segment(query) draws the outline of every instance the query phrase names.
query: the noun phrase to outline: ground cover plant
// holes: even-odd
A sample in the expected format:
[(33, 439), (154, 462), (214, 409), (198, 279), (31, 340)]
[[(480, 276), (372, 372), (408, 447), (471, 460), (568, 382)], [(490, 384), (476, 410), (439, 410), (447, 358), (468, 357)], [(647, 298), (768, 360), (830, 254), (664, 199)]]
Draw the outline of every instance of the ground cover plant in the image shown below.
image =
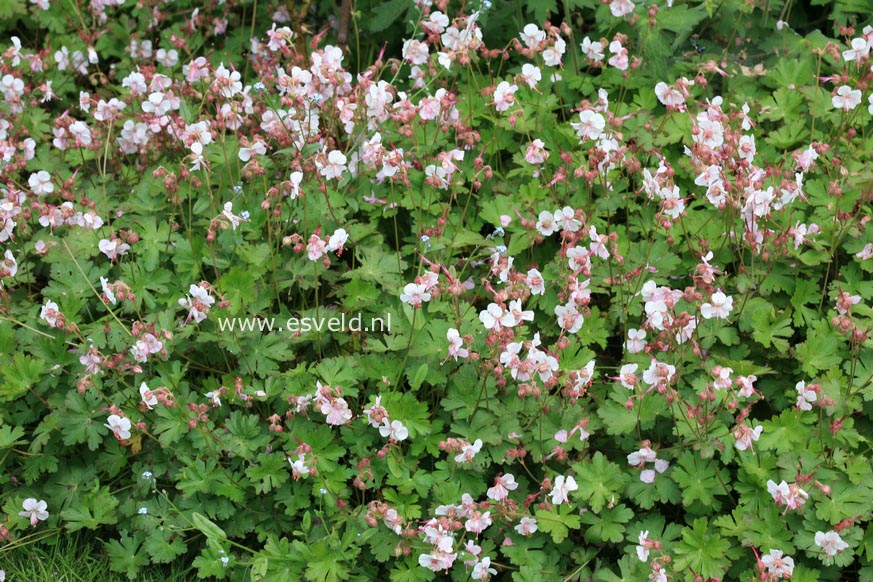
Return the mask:
[(108, 567), (122, 580), (186, 570), (188, 578), (243, 580), (652, 580), (873, 580), (873, 471), (871, 467), (873, 250), (871, 144), (873, 28), (862, 0), (828, 3), (593, 0), (525, 3), (397, 0), (336, 6), (236, 1), (13, 0), (0, 7), (7, 37), (0, 56), (0, 564), (0, 577), (39, 576), (41, 560), (72, 539), (100, 550), (86, 568)]

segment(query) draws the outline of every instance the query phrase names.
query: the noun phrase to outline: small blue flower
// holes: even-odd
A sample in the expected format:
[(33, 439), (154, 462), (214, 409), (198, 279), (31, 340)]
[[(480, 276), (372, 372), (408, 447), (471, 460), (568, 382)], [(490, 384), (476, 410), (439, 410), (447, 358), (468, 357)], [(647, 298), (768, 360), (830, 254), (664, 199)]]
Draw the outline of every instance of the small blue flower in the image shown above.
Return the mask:
[(422, 235), (420, 238), (421, 242), (423, 243), (427, 243), (430, 239), (428, 235)]
[(320, 488), (319, 490), (320, 494), (325, 495), (328, 493), (328, 490), (324, 488)]
[(219, 558), (223, 566), (227, 566), (229, 562), (229, 558), (227, 556), (223, 556)]
[(153, 478), (153, 473), (149, 471), (144, 471), (141, 476), (143, 480), (149, 481)]
[(495, 237), (502, 237), (506, 234), (505, 233), (504, 229), (501, 227), (497, 227), (494, 232), (493, 235)]
[(233, 188), (234, 193), (238, 193), (237, 194), (242, 192), (243, 188), (241, 184), (236, 184), (238, 185), (234, 185)]
[(253, 86), (254, 91), (259, 92), (264, 91), (265, 87), (264, 83), (260, 82), (256, 82)]
[(249, 211), (245, 210), (241, 212), (240, 215), (244, 220), (248, 220), (250, 219), (250, 215)]
[(148, 514), (148, 510), (147, 507), (140, 507), (138, 510), (138, 514), (143, 515), (144, 515)]
[(504, 255), (506, 254), (507, 250), (506, 246), (502, 245), (498, 245), (495, 250), (496, 250), (499, 254)]

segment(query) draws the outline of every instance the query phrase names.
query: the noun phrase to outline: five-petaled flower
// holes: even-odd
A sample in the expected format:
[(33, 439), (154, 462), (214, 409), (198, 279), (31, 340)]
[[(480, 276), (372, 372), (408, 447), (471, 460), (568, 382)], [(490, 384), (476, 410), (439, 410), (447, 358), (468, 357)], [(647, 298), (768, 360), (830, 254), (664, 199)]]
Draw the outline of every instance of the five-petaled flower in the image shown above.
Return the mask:
[(49, 512), (47, 510), (47, 503), (43, 500), (38, 501), (34, 498), (26, 498), (22, 505), (24, 511), (19, 512), (18, 516), (29, 518), (31, 526), (36, 526), (39, 522), (47, 520), (49, 516)]

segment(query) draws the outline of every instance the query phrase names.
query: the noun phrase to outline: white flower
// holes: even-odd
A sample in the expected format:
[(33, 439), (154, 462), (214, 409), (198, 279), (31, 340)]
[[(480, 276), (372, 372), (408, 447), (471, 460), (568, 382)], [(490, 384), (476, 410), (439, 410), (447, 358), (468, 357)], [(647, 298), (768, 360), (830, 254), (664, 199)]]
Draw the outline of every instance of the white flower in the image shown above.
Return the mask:
[(634, 11), (634, 4), (629, 0), (613, 0), (610, 3), (610, 10), (612, 15), (619, 18), (631, 13)]
[(482, 448), (483, 442), (481, 439), (476, 439), (473, 444), (464, 445), (460, 453), (454, 457), (455, 462), (461, 463), (462, 462), (470, 462), (474, 457)]
[(400, 300), (413, 306), (414, 307), (420, 307), (423, 302), (427, 302), (431, 300), (432, 296), (422, 284), (410, 283), (404, 287), (403, 293), (400, 296)]
[(842, 52), (843, 59), (847, 62), (856, 61), (860, 61), (870, 53), (870, 46), (865, 38), (854, 38), (851, 42), (851, 48)]
[(129, 439), (131, 435), (130, 430), (132, 425), (130, 419), (113, 414), (108, 417), (107, 422), (104, 426), (110, 429), (118, 440), (124, 440)]
[(515, 94), (518, 89), (517, 85), (502, 81), (495, 89), (493, 97), (496, 110), (502, 112), (510, 108), (515, 102)]
[(807, 388), (804, 381), (798, 381), (795, 388), (798, 394), (796, 405), (801, 411), (809, 411), (813, 408), (811, 403), (816, 402), (817, 398), (816, 392)]
[(330, 236), (327, 245), (327, 250), (332, 251), (337, 251), (343, 248), (350, 237), (345, 229), (339, 228)]
[(150, 390), (145, 382), (142, 382), (139, 391), (143, 403), (145, 403), (148, 409), (152, 410), (154, 406), (158, 404), (158, 400), (154, 393)]
[(646, 331), (633, 328), (628, 330), (628, 338), (625, 345), (628, 352), (632, 354), (640, 353), (645, 349), (646, 343), (645, 339), (646, 337)]
[(109, 259), (113, 261), (120, 256), (125, 255), (130, 248), (128, 244), (122, 242), (117, 239), (113, 240), (105, 239), (101, 239), (98, 244), (98, 249), (106, 255)]
[(646, 562), (648, 558), (649, 554), (649, 550), (645, 544), (650, 531), (644, 530), (640, 532), (638, 539), (639, 543), (636, 547), (636, 552), (638, 559), (642, 562)]
[(712, 296), (709, 302), (701, 305), (701, 315), (706, 319), (710, 319), (714, 317), (720, 319), (726, 319), (732, 310), (733, 298), (724, 294), (721, 290), (717, 290)]
[(532, 48), (536, 47), (546, 39), (546, 33), (542, 30), (538, 28), (536, 24), (529, 23), (525, 26), (522, 33), (520, 33), (520, 37), (525, 44), (527, 48)]
[(537, 523), (535, 518), (527, 517), (522, 517), (519, 524), (515, 526), (515, 530), (520, 534), (526, 536), (531, 535), (536, 532), (538, 528)]
[(588, 139), (595, 140), (601, 136), (606, 126), (606, 121), (603, 115), (592, 110), (585, 110), (579, 113), (579, 121), (570, 123), (580, 140), (584, 140)]
[(582, 53), (589, 59), (596, 62), (602, 61), (604, 57), (604, 47), (602, 43), (598, 41), (591, 41), (589, 37), (586, 36), (580, 45)]
[(383, 425), (379, 427), (379, 432), (382, 437), (398, 441), (402, 441), (409, 437), (408, 430), (400, 421), (396, 420), (389, 422), (389, 418), (383, 418)]
[(19, 516), (29, 518), (31, 525), (36, 526), (38, 522), (47, 520), (49, 516), (47, 509), (47, 503), (43, 500), (38, 501), (34, 498), (26, 498), (22, 505), (24, 511), (18, 513)]
[(497, 570), (490, 567), (491, 561), (489, 557), (484, 557), (481, 561), (475, 564), (472, 573), (472, 579), (477, 580), (487, 580), (491, 574), (497, 574)]
[(565, 477), (560, 475), (555, 478), (553, 489), (549, 494), (552, 499), (552, 504), (559, 505), (564, 502), (569, 502), (568, 494), (572, 491), (578, 490), (578, 486), (575, 480), (572, 476)]
[(109, 282), (107, 278), (101, 276), (100, 279), (103, 294), (110, 303), (114, 305), (116, 304), (117, 300), (112, 290), (109, 286)]
[(28, 183), (32, 192), (37, 195), (40, 196), (52, 193), (54, 191), (54, 187), (51, 176), (47, 171), (42, 170), (30, 175)]
[(57, 323), (57, 319), (60, 314), (58, 306), (54, 301), (48, 301), (42, 308), (39, 317), (47, 323), (50, 327), (55, 327)]
[(327, 157), (327, 163), (320, 168), (319, 173), (327, 179), (339, 179), (343, 173), (347, 170), (347, 157), (341, 152), (337, 150), (332, 150)]
[(832, 557), (850, 546), (844, 541), (836, 531), (829, 531), (826, 533), (819, 531), (815, 535), (815, 544), (823, 549), (827, 556)]
[(862, 94), (860, 90), (854, 89), (854, 90), (849, 86), (843, 85), (838, 88), (836, 94), (832, 96), (832, 103), (834, 108), (843, 110), (847, 112), (852, 110), (860, 104), (862, 99)]
[(780, 550), (770, 549), (769, 554), (761, 556), (761, 561), (767, 569), (769, 574), (777, 579), (782, 578), (787, 579), (792, 576), (794, 567), (794, 562), (792, 558), (784, 555)]

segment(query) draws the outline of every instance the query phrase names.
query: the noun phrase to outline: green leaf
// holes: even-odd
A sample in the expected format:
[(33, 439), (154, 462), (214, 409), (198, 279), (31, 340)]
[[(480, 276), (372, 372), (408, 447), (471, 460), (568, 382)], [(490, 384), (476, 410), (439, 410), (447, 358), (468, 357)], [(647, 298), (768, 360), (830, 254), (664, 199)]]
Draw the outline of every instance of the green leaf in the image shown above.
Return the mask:
[(573, 465), (579, 487), (578, 493), (590, 504), (592, 511), (599, 513), (603, 507), (618, 500), (627, 479), (620, 466), (609, 461), (602, 453), (597, 451), (589, 464), (578, 463)]
[(675, 545), (673, 552), (675, 557), (674, 568), (678, 571), (685, 571), (691, 569), (698, 575), (704, 578), (722, 578), (731, 563), (728, 553), (731, 544), (710, 528), (707, 520), (703, 518), (697, 518), (691, 528), (683, 528), (682, 540)]
[(197, 529), (211, 540), (222, 541), (227, 539), (227, 534), (216, 524), (205, 516), (198, 512), (193, 512), (191, 516), (191, 521), (194, 527)]
[(550, 534), (554, 543), (560, 543), (566, 539), (570, 531), (578, 529), (582, 523), (579, 516), (571, 513), (568, 504), (563, 504), (557, 507), (557, 511), (538, 510), (536, 514), (538, 529), (545, 533)]

